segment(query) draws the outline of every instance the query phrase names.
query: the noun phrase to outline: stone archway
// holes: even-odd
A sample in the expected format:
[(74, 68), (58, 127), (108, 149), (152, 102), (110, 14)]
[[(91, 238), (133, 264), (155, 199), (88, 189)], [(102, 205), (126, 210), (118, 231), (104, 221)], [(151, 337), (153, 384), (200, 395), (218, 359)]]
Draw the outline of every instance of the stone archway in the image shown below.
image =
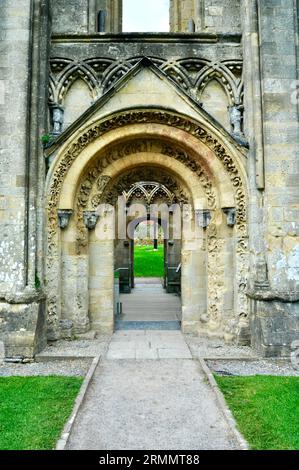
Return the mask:
[[(170, 293), (169, 273), (180, 264), (181, 256), (181, 238), (180, 227), (174, 227), (174, 220), (177, 216), (175, 210), (181, 211), (182, 205), (190, 203), (190, 193), (177, 178), (160, 167), (148, 166), (138, 166), (123, 173), (118, 177), (112, 179), (106, 176), (100, 176), (97, 181), (96, 188), (96, 193), (91, 196), (91, 205), (96, 209), (100, 203), (106, 203), (116, 206), (119, 196), (123, 197), (126, 208), (126, 232), (115, 244), (115, 266), (122, 269), (121, 274), (121, 290), (129, 293), (134, 286), (134, 246), (135, 228), (142, 222), (151, 220), (154, 227), (160, 226), (163, 234), (163, 240), (159, 242), (164, 244), (164, 286)], [(136, 205), (142, 204), (146, 213), (142, 217), (130, 216), (128, 211)], [(154, 235), (151, 243), (155, 244)], [(176, 291), (180, 292), (179, 285)], [(161, 215), (160, 211), (167, 213)]]
[[(59, 320), (70, 317), (77, 331), (86, 331), (91, 326), (103, 332), (113, 332), (113, 244), (111, 240), (95, 241), (96, 218), (90, 226), (86, 218), (86, 213), (92, 214), (105, 191), (125, 174), (139, 167), (149, 168), (154, 167), (174, 177), (179, 183), (179, 191), (189, 194), (192, 223), (200, 225), (203, 229), (199, 245), (185, 236), (182, 241), (182, 293), (183, 331), (191, 333), (202, 331), (208, 334), (224, 337), (228, 340), (245, 340), (248, 329), (247, 299), (245, 294), (248, 259), (247, 226), (247, 191), (244, 155), (231, 140), (211, 127), (169, 111), (137, 110), (117, 114), (88, 125), (63, 145), (56, 156), (48, 176), (47, 235), (48, 334), (53, 340), (60, 335)], [(94, 263), (96, 250), (97, 255), (98, 271)]]

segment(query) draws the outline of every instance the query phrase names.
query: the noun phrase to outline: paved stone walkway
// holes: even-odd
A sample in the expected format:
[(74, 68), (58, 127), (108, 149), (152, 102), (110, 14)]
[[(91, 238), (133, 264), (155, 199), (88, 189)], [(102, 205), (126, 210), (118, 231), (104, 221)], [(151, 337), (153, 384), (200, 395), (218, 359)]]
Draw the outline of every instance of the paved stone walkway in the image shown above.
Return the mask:
[(137, 282), (135, 287), (130, 294), (121, 294), (120, 298), (123, 308), (123, 315), (121, 319), (124, 321), (141, 321), (145, 322), (156, 321), (176, 321), (181, 319), (181, 304), (180, 297), (175, 294), (167, 294), (163, 288), (161, 280), (157, 282), (153, 279), (148, 280), (152, 282), (145, 282), (141, 280)]
[(120, 331), (114, 335), (107, 351), (96, 370), (83, 404), (75, 421), (68, 444), (67, 449), (106, 450), (147, 450), (151, 449), (168, 450), (237, 449), (238, 445), (218, 405), (214, 393), (208, 384), (198, 361), (192, 359), (189, 349), (185, 342), (183, 335), (179, 332), (131, 331)]

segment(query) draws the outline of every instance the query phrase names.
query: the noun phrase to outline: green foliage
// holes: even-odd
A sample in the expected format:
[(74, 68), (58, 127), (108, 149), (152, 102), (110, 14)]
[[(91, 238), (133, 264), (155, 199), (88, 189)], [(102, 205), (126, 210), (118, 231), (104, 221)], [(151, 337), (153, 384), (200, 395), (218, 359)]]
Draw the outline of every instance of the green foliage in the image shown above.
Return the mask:
[(45, 146), (50, 142), (51, 138), (50, 134), (45, 134), (41, 136), (41, 141), (44, 146)]
[(39, 288), (40, 290), (41, 284), (40, 280), (37, 274), (35, 274), (35, 287), (38, 291)]
[(225, 396), (226, 400), (232, 411), (238, 424), (240, 430), (249, 443), (251, 448), (257, 450), (299, 450), (299, 377), (285, 377), (263, 376), (239, 377), (225, 377), (215, 376), (217, 382)]
[(136, 245), (134, 253), (134, 269), (136, 277), (164, 277), (164, 245), (158, 245), (158, 250), (154, 250), (152, 245), (140, 246)]
[(50, 450), (54, 448), (65, 423), (69, 417), (76, 397), (80, 388), (82, 382), (82, 378), (72, 377), (60, 377), (51, 376), (47, 377), (4, 377), (0, 378), (0, 450)]

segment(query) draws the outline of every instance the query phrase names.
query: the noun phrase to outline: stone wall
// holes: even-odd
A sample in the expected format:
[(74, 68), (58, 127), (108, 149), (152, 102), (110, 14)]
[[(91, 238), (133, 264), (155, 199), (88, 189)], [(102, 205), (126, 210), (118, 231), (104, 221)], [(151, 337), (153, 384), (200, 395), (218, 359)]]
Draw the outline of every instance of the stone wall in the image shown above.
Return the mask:
[[(48, 82), (50, 74), (50, 101), (52, 106), (65, 107), (65, 128), (70, 124), (99, 97), (109, 90), (145, 56), (150, 57), (157, 67), (206, 110), (230, 132), (235, 128), (227, 107), (237, 107), (234, 119), (242, 119), (243, 93), (245, 110), (245, 135), (249, 142), (247, 169), (249, 200), (250, 283), (248, 290), (251, 306), (250, 319), (246, 316), (240, 338), (248, 338), (247, 321), (251, 320), (252, 345), (265, 355), (289, 353), (292, 341), (298, 340), (299, 266), (298, 67), (298, 33), (297, 2), (293, 0), (171, 0), (171, 34), (136, 34), (120, 35), (122, 17), (121, 1), (91, 0), (2, 0), (0, 12), (0, 159), (0, 341), (5, 340), (6, 355), (21, 360), (30, 358), (44, 345), (45, 299), (42, 291), (44, 280), (44, 246), (45, 242), (44, 199), (45, 168), (40, 136), (54, 129), (48, 125)], [(224, 245), (218, 268), (224, 272), (231, 283), (238, 281), (240, 287), (245, 276), (239, 264), (235, 264), (235, 279), (228, 277), (230, 243), (240, 244), (236, 238)], [(107, 9), (106, 34), (97, 34), (97, 14), (100, 9)], [(238, 308), (229, 298), (223, 309), (230, 312)], [(194, 21), (195, 34), (186, 34), (192, 27), (190, 19)], [(244, 135), (238, 134), (239, 142), (245, 143)], [(52, 17), (52, 41), (49, 40)], [(136, 101), (136, 94), (131, 93), (131, 100)], [(208, 269), (213, 272), (213, 263), (208, 264)], [(202, 291), (210, 287), (202, 284)], [(51, 58), (49, 75), (49, 48)], [(240, 294), (244, 302), (245, 291)]]
[(87, 33), (88, 31), (89, 20), (88, 11), (88, 4), (87, 0), (51, 0), (52, 8), (53, 21), (52, 30), (53, 33), (61, 33), (65, 34), (70, 33), (76, 34), (81, 33)]
[(129, 41), (122, 42), (121, 36), (90, 37), (87, 41), (83, 36), (69, 43), (64, 36), (54, 36), (51, 48), (51, 83), (50, 100), (65, 108), (64, 129), (78, 116), (79, 108), (83, 111), (100, 96), (114, 86), (119, 79), (135, 66), (140, 60), (140, 48), (144, 56), (148, 57), (185, 92), (191, 96), (199, 103), (230, 132), (231, 128), (228, 106), (232, 106), (242, 100), (242, 88), (241, 84), (242, 66), (242, 50), (239, 36), (235, 39), (232, 46), (231, 39), (224, 36), (215, 37), (214, 35), (204, 36), (200, 34), (183, 36), (179, 38), (169, 38), (165, 36), (132, 34)]
[(240, 0), (170, 0), (170, 27), (172, 32), (192, 32), (192, 26), (195, 32), (196, 31), (233, 33), (241, 31), (240, 4)]
[(1, 49), (0, 61), (1, 75), (3, 93), (0, 104), (0, 120), (1, 124), (0, 141), (1, 168), (0, 179), (0, 330), (0, 338), (4, 340), (7, 350), (5, 355), (30, 358), (44, 341), (41, 333), (44, 316), (42, 292), (38, 292), (43, 276), (43, 204), (42, 199), (44, 168), (43, 153), (40, 137), (45, 132), (48, 112), (46, 103), (48, 76), (48, 56), (50, 16), (46, 0), (35, 1), (21, 0), (17, 2), (10, 0), (3, 0), (0, 11)]
[(122, 31), (122, 0), (51, 0), (53, 19), (53, 25), (52, 30), (54, 34), (95, 34), (98, 30), (98, 15), (100, 10), (105, 11), (105, 32), (110, 33), (118, 33)]
[(294, 8), (294, 0), (283, 1), (277, 0), (259, 2), (257, 11), (251, 1), (244, 0), (242, 4), (244, 36), (244, 54), (249, 59), (245, 64), (244, 76), (245, 84), (246, 133), (250, 141), (249, 177), (251, 188), (251, 209), (250, 238), (252, 257), (251, 261), (253, 275), (252, 284), (249, 294), (252, 299), (252, 339), (254, 346), (266, 355), (286, 353), (290, 348), (292, 341), (298, 340), (299, 332), (298, 318), (299, 282), (299, 223), (298, 124), (298, 101), (296, 97), (298, 52), (296, 48), (298, 33), (298, 20)]

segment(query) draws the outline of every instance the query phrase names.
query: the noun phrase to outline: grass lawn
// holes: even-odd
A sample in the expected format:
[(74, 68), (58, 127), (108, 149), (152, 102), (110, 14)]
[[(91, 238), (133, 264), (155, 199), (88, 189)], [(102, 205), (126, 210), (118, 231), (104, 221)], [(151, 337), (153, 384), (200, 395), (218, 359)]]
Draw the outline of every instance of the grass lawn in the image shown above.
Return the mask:
[(164, 277), (164, 245), (159, 245), (157, 251), (154, 251), (153, 246), (140, 246), (136, 245), (134, 253), (134, 269), (136, 277)]
[(250, 445), (251, 449), (260, 450), (299, 450), (299, 377), (249, 376), (251, 377), (227, 377), (215, 376), (217, 382), (225, 396), (227, 402), (234, 415), (240, 430)]
[(62, 377), (50, 376), (48, 377), (4, 377), (0, 378), (0, 450), (50, 450), (54, 448), (65, 423), (69, 417), (76, 397), (80, 388), (83, 379), (75, 377)]

